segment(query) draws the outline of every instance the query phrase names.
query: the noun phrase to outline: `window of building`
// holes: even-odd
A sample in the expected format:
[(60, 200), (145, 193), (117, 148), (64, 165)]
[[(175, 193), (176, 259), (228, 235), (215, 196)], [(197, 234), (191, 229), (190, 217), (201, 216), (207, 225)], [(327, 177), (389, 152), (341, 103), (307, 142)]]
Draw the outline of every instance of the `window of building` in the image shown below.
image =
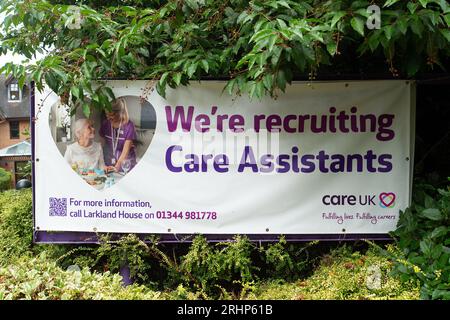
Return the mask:
[(10, 139), (18, 139), (20, 138), (20, 134), (19, 121), (11, 121), (9, 122), (10, 128)]
[(12, 83), (10, 84), (9, 85), (9, 93), (8, 95), (9, 101), (20, 101), (21, 99), (21, 94), (18, 83)]

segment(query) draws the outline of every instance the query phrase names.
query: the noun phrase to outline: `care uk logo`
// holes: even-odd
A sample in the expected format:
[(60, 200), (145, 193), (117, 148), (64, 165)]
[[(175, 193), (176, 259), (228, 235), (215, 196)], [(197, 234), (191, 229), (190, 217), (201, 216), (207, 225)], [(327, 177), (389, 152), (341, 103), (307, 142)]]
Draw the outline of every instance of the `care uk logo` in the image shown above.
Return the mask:
[(391, 192), (381, 192), (379, 196), (379, 203), (380, 207), (385, 208), (393, 208), (395, 205), (396, 196), (395, 193)]
[(357, 205), (370, 206), (376, 206), (378, 205), (382, 208), (395, 208), (396, 194), (392, 192), (381, 192), (380, 194), (364, 195), (357, 195), (349, 194), (345, 195), (337, 194), (327, 194), (322, 197), (322, 204), (329, 206), (353, 206)]

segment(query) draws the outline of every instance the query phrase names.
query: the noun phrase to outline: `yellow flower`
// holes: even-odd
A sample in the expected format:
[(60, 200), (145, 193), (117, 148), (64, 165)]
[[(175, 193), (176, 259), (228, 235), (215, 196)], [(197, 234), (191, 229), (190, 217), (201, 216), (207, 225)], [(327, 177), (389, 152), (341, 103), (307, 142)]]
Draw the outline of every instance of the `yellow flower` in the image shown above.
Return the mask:
[(421, 272), (421, 271), (420, 267), (416, 266), (413, 267), (415, 273), (417, 273)]
[(442, 272), (442, 270), (435, 270), (434, 272), (436, 275), (438, 280), (441, 276)]

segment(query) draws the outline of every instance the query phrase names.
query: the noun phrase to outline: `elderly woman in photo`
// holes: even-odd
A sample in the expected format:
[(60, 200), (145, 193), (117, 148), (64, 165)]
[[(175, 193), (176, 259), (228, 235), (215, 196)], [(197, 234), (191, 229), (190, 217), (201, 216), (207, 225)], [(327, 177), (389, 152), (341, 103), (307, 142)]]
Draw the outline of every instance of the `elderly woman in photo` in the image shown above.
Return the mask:
[(91, 121), (87, 119), (80, 119), (75, 122), (75, 134), (76, 142), (68, 146), (67, 147), (64, 157), (72, 167), (76, 167), (80, 169), (95, 169), (106, 170), (103, 155), (103, 151), (100, 143), (94, 141), (95, 130)]

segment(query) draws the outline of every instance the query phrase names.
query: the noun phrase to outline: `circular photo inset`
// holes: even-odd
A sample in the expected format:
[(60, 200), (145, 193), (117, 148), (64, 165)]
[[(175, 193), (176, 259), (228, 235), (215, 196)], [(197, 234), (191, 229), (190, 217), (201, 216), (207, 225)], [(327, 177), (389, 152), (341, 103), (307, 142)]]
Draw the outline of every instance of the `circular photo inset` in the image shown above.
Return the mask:
[(102, 190), (116, 184), (138, 164), (151, 143), (156, 130), (156, 113), (153, 106), (147, 101), (137, 96), (121, 96), (112, 101), (112, 107), (110, 112), (100, 112), (94, 109), (89, 118), (85, 117), (80, 107), (76, 109), (76, 113), (71, 117), (69, 107), (58, 103), (51, 107), (49, 118), (49, 124), (52, 136), (59, 151), (74, 171), (88, 184), (98, 190)]

